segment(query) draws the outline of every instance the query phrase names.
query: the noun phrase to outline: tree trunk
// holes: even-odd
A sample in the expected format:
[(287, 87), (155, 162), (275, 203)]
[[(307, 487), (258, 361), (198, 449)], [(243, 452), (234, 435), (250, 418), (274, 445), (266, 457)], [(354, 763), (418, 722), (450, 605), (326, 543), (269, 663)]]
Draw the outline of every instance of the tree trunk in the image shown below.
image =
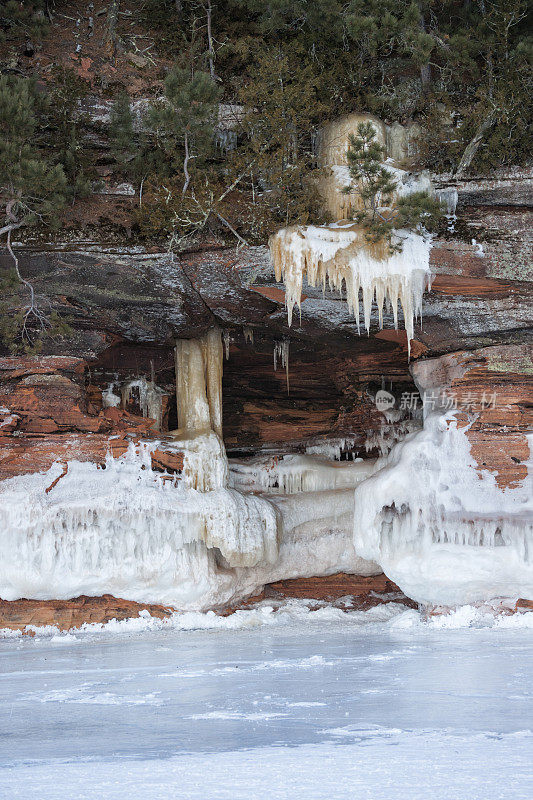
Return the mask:
[[(429, 86), (431, 82), (431, 68), (429, 63), (425, 63), (420, 68), (420, 74), (422, 86), (423, 90), (426, 90)], [(422, 10), (419, 2), (420, 18), (420, 26), (423, 32), (426, 33), (426, 26)]]
[(206, 10), (207, 16), (207, 27), (208, 49), (208, 56), (210, 75), (213, 80), (215, 78), (214, 65), (214, 51), (212, 33), (212, 9), (211, 0), (207, 0)]
[(182, 196), (184, 196), (189, 186), (190, 182), (190, 175), (188, 169), (188, 165), (190, 157), (189, 148), (188, 134), (186, 132), (184, 140), (185, 150), (185, 155), (183, 163), (183, 168), (184, 172), (185, 180), (182, 190)]
[(102, 42), (111, 58), (115, 59), (117, 47), (117, 29), (120, 4), (120, 0), (111, 0), (108, 10), (106, 25), (106, 28)]
[(496, 118), (496, 112), (493, 108), (483, 120), (479, 126), (474, 136), (467, 146), (454, 173), (454, 177), (460, 178), (469, 167), (477, 152), (486, 132), (490, 129), (494, 123)]

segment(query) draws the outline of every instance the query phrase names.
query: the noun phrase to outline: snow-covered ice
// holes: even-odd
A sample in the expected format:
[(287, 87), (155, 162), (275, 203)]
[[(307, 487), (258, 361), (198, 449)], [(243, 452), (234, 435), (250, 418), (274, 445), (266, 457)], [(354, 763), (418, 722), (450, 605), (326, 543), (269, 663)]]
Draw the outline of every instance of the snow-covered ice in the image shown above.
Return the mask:
[(394, 604), (351, 614), (327, 606), (314, 611), (301, 601), (293, 601), (276, 613), (267, 605), (225, 618), (191, 612), (162, 623), (144, 615), (136, 621), (89, 627), (69, 634), (38, 631), (34, 639), (12, 636), (0, 641), (1, 686), (0, 797), (27, 800), (138, 800), (284, 799), (450, 800), (530, 799), (533, 792), (533, 695), (529, 682), (533, 614), (496, 618), (471, 607), (424, 622), (419, 613)]

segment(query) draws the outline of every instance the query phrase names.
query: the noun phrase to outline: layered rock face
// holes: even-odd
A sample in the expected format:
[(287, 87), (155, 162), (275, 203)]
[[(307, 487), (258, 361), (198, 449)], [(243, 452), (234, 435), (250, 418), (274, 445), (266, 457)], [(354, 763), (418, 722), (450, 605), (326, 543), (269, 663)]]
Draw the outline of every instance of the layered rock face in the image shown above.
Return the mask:
[[(433, 286), (423, 297), (423, 321), (415, 323), (410, 362), (401, 309), (399, 330), (394, 329), (392, 309), (385, 313), (381, 330), (374, 306), (367, 334), (358, 335), (355, 319), (337, 293), (303, 284), (300, 315), (295, 312), (290, 329), (285, 309), (285, 287), (276, 282), (266, 248), (217, 248), (174, 255), (79, 241), (75, 247), (26, 245), (20, 249), (20, 269), (61, 315), (67, 316), (74, 333), (66, 339), (47, 342), (44, 356), (0, 358), (0, 478), (7, 480), (56, 468), (43, 490), (53, 497), (73, 461), (105, 467), (108, 457), (123, 458), (131, 446), (149, 445), (149, 460), (142, 465), (164, 482), (180, 481), (184, 472), (184, 454), (169, 432), (178, 427), (179, 410), (176, 398), (175, 341), (199, 339), (218, 326), (225, 349), (222, 391), (223, 439), (229, 458), (259, 458), (264, 469), (271, 470), (267, 459), (282, 460), (288, 455), (341, 460), (385, 458), (394, 444), (423, 426), (422, 412), (454, 412), (454, 424), (464, 431), (476, 474), (492, 476), (492, 486), (508, 499), (527, 485), (533, 410), (531, 325), (533, 297), (527, 200), (528, 175), (511, 172), (492, 181), (474, 179), (453, 185), (440, 182), (451, 203), (448, 227), (434, 242), (429, 255)], [(240, 574), (238, 597), (257, 590), (265, 583), (320, 571), (357, 570), (349, 520), (340, 509), (336, 523), (324, 511), (322, 528), (293, 501), (277, 501), (273, 514), (292, 519), (283, 569), (261, 567), (251, 579)], [(228, 574), (237, 567), (214, 545), (209, 569)], [(391, 563), (370, 547), (362, 553), (371, 572)], [(376, 403), (379, 390), (392, 396), (386, 409)], [(305, 547), (314, 551), (306, 566), (297, 572)], [(416, 601), (433, 602), (415, 587), (409, 590)], [(323, 561), (333, 541), (337, 560)], [(147, 592), (145, 601), (167, 602)], [(401, 581), (391, 565), (389, 577)], [(231, 588), (223, 595), (228, 601), (235, 593)]]

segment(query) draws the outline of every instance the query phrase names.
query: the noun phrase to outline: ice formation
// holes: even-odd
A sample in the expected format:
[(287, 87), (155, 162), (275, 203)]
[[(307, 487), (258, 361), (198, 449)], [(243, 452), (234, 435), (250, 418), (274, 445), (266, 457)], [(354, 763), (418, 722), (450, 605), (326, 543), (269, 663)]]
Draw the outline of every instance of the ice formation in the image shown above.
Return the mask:
[(112, 407), (116, 407), (120, 406), (121, 402), (121, 395), (114, 392), (117, 382), (110, 382), (107, 387), (102, 393), (102, 401), (104, 408)]
[(352, 219), (355, 212), (362, 209), (361, 200), (357, 193), (347, 194), (342, 189), (352, 183), (346, 159), (350, 134), (357, 135), (357, 128), (360, 122), (370, 122), (374, 129), (376, 141), (385, 149), (385, 165), (396, 181), (397, 187), (395, 198), (417, 191), (433, 191), (431, 180), (428, 172), (414, 173), (399, 168), (398, 163), (404, 163), (404, 159), (409, 156), (408, 150), (413, 138), (414, 128), (410, 131), (403, 126), (394, 126), (388, 129), (383, 122), (371, 115), (354, 113), (335, 120), (326, 125), (321, 135), (320, 158), (322, 173), (318, 186), (325, 212), (334, 220)]
[(437, 198), (446, 208), (446, 216), (448, 223), (448, 229), (450, 232), (454, 232), (456, 219), (456, 211), (458, 200), (458, 192), (457, 187), (452, 186), (437, 189), (435, 192)]
[(386, 301), (392, 308), (396, 329), (398, 325), (398, 301), (402, 306), (408, 344), (414, 335), (414, 319), (421, 315), (422, 296), (430, 277), (429, 263), (430, 241), (422, 235), (406, 231), (395, 232), (402, 247), (402, 251), (388, 254), (385, 243), (371, 246), (365, 241), (364, 232), (358, 225), (348, 222), (338, 222), (325, 227), (309, 226), (293, 226), (281, 230), (271, 238), (270, 247), (277, 281), (283, 279), (286, 289), (286, 301), (289, 325), (291, 325), (294, 306), (301, 306), (302, 286), (304, 275), (311, 286), (320, 286), (325, 290), (327, 284), (340, 292), (345, 284), (349, 309), (355, 315), (359, 332), (359, 293), (361, 289), (365, 329), (369, 332), (372, 304), (376, 301), (380, 327), (383, 327), (383, 308)]
[(274, 562), (278, 555), (278, 528), (276, 510), (266, 500), (225, 488), (203, 493), (169, 481), (151, 470), (150, 455), (153, 444), (130, 449), (121, 459), (107, 458), (104, 469), (92, 463), (69, 462), (67, 472), (49, 492), (45, 491), (63, 472), (61, 464), (54, 464), (48, 472), (16, 477), (0, 483), (0, 597), (10, 600), (26, 597), (41, 599), (61, 598), (109, 593), (141, 602), (168, 603), (180, 608), (206, 608), (231, 598), (239, 588), (231, 570), (219, 570), (218, 563), (221, 558), (228, 565), (241, 568)]
[[(355, 212), (363, 210), (363, 206), (360, 196), (357, 192), (345, 193), (345, 188), (353, 183), (345, 157), (344, 162), (325, 167), (319, 184), (319, 188), (325, 212), (334, 220), (352, 220)], [(401, 169), (394, 164), (391, 160), (387, 159), (383, 164), (395, 181), (396, 187), (393, 197), (393, 201), (400, 197), (406, 196), (415, 192), (425, 191), (433, 195), (434, 191), (430, 176), (427, 171), (416, 173)]]
[(353, 449), (355, 444), (355, 437), (343, 437), (341, 438), (330, 438), (313, 442), (306, 446), (306, 454), (319, 456), (327, 459), (331, 461), (340, 461), (342, 452), (351, 455), (352, 461), (355, 458)]
[[(215, 462), (223, 463), (222, 454), (216, 452), (218, 438), (215, 433), (191, 436), (189, 451), (183, 438), (174, 445), (183, 451), (192, 474), (198, 466), (211, 476), (202, 487), (208, 491), (196, 491), (187, 478), (180, 480), (151, 471), (150, 453), (160, 442), (133, 446), (120, 459), (107, 458), (104, 469), (92, 463), (69, 462), (66, 474), (59, 463), (46, 472), (13, 478), (0, 483), (0, 525), (4, 533), (0, 542), (0, 597), (10, 600), (26, 597), (49, 599), (108, 593), (140, 602), (160, 602), (182, 609), (202, 610), (223, 605), (260, 590), (265, 583), (288, 578), (330, 574), (340, 570), (366, 575), (379, 573), (379, 566), (358, 556), (353, 545), (353, 489), (318, 491), (289, 495), (257, 496), (254, 492), (225, 487), (224, 469), (217, 471)], [(367, 464), (336, 464), (337, 480), (325, 469), (300, 481), (305, 487), (353, 486)], [(207, 461), (206, 454), (216, 455)]]
[(280, 540), (278, 561), (268, 567), (268, 573), (255, 569), (256, 580), (261, 585), (290, 577), (307, 577), (333, 574), (342, 570), (350, 574), (367, 575), (379, 574), (381, 568), (372, 560), (361, 558), (354, 547), (353, 534), (354, 505), (353, 500), (353, 489), (336, 489), (289, 494), (270, 495), (269, 500), (278, 510), (280, 522)]
[(385, 148), (387, 144), (386, 125), (376, 117), (363, 113), (353, 113), (328, 122), (321, 132), (320, 153), (320, 160), (323, 165), (344, 165), (346, 161), (346, 152), (348, 148), (350, 134), (357, 135), (357, 128), (360, 123), (370, 122), (373, 126), (377, 142)]
[(125, 408), (132, 399), (136, 401), (143, 416), (154, 420), (154, 428), (160, 430), (162, 425), (163, 409), (163, 397), (167, 394), (156, 385), (154, 380), (149, 381), (142, 376), (126, 381), (121, 386), (118, 380), (109, 382), (108, 386), (102, 393), (102, 403), (104, 408), (115, 407)]
[[(165, 392), (155, 385), (155, 381), (149, 381), (142, 376), (128, 381), (121, 387), (121, 402), (123, 409), (132, 398), (136, 400), (142, 413), (143, 417), (155, 420), (154, 426), (157, 430), (161, 430), (163, 410), (163, 399)], [(107, 397), (109, 401), (109, 388)]]
[(195, 431), (214, 430), (220, 437), (222, 434), (222, 389), (223, 349), (221, 333), (218, 328), (212, 328), (202, 339), (178, 340), (176, 344), (176, 378), (178, 427), (187, 431)]
[(122, 401), (121, 395), (115, 393), (115, 389), (117, 385), (116, 381), (112, 381), (107, 384), (107, 388), (102, 393), (102, 405), (106, 408), (118, 408)]
[(202, 492), (209, 492), (226, 486), (228, 482), (228, 463), (224, 445), (222, 439), (214, 431), (192, 432), (186, 432), (179, 430), (170, 433), (174, 438), (173, 447), (166, 442), (162, 447), (167, 450), (172, 449), (183, 454), (184, 463), (182, 476), (182, 480), (187, 487)]
[(328, 461), (315, 455), (285, 455), (272, 457), (256, 457), (243, 462), (237, 461), (230, 464), (231, 479), (233, 487), (249, 490), (276, 491), (286, 494), (323, 491), (335, 489), (343, 489), (355, 486), (374, 472), (376, 468), (377, 460), (373, 459), (340, 462)]
[[(327, 463), (307, 455), (279, 464), (276, 473), (257, 464), (232, 465), (232, 487), (222, 435), (221, 392), (223, 349), (221, 331), (213, 328), (201, 340), (181, 340), (176, 343), (178, 429), (159, 441), (131, 444), (127, 453), (115, 460), (110, 454), (103, 465), (86, 462), (55, 463), (47, 472), (16, 477), (0, 482), (0, 597), (11, 600), (27, 597), (39, 599), (66, 599), (84, 594), (97, 596), (108, 593), (131, 600), (169, 604), (183, 610), (203, 610), (227, 604), (259, 591), (267, 582), (344, 571), (368, 575), (380, 571), (376, 563), (359, 558), (353, 546), (353, 486), (372, 470), (372, 463)], [(123, 386), (124, 402), (135, 392), (144, 414), (155, 416), (152, 405), (160, 399), (152, 381), (137, 379)], [(162, 474), (152, 469), (152, 452), (157, 449), (184, 455), (181, 474)], [(273, 486), (300, 494), (259, 493)], [(281, 348), (282, 359), (288, 358), (288, 343)], [(117, 398), (111, 385), (107, 393)]]
[(373, 450), (378, 450), (381, 456), (387, 456), (396, 443), (402, 440), (409, 434), (420, 429), (420, 421), (412, 419), (400, 420), (401, 421), (391, 420), (390, 415), (388, 423), (382, 423), (378, 431), (368, 432), (367, 436), (364, 443), (365, 450), (367, 453)]
[[(501, 491), (491, 473), (485, 471), (480, 475), (471, 454), (465, 427), (459, 427), (453, 413), (444, 414), (434, 413), (426, 418), (423, 430), (408, 437), (394, 448), (386, 466), (355, 488), (354, 541), (356, 551), (363, 557), (377, 561), (388, 576), (398, 584), (406, 594), (419, 602), (451, 606), (488, 600), (497, 597), (516, 597), (533, 598), (533, 477), (530, 466), (528, 477), (520, 487)], [(531, 449), (533, 436), (529, 436)]]
[(274, 371), (276, 372), (278, 367), (278, 361), (284, 369), (285, 367), (286, 377), (287, 395), (290, 391), (289, 372), (289, 362), (290, 340), (286, 338), (279, 342), (275, 342), (273, 352)]
[(446, 215), (450, 218), (454, 218), (455, 220), (458, 200), (458, 191), (456, 187), (452, 186), (448, 186), (440, 189), (436, 189), (435, 193), (438, 200), (446, 206)]
[(244, 338), (246, 343), (254, 344), (254, 332), (252, 328), (248, 327), (244, 326), (246, 327), (243, 327), (243, 332)]
[(225, 356), (226, 360), (229, 360), (230, 354), (231, 334), (229, 330), (224, 330), (222, 334), (224, 345), (225, 352)]

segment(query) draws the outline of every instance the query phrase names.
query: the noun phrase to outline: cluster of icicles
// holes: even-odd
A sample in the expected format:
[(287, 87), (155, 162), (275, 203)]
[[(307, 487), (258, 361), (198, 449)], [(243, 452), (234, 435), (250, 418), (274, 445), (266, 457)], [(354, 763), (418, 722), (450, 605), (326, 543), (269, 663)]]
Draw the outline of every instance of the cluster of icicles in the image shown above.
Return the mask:
[(301, 309), (302, 287), (304, 276), (311, 287), (321, 287), (324, 293), (327, 285), (342, 294), (344, 288), (350, 311), (355, 315), (358, 332), (360, 332), (360, 291), (362, 296), (364, 327), (369, 333), (372, 305), (376, 302), (380, 329), (383, 328), (383, 308), (393, 313), (394, 325), (398, 329), (398, 302), (402, 307), (408, 345), (414, 334), (414, 319), (421, 317), (422, 295), (430, 279), (429, 262), (430, 240), (419, 234), (402, 230), (396, 233), (399, 250), (391, 253), (386, 243), (368, 244), (362, 227), (348, 221), (324, 226), (293, 226), (281, 230), (270, 239), (270, 248), (276, 279), (284, 280), (289, 327), (292, 323), (294, 305)]

